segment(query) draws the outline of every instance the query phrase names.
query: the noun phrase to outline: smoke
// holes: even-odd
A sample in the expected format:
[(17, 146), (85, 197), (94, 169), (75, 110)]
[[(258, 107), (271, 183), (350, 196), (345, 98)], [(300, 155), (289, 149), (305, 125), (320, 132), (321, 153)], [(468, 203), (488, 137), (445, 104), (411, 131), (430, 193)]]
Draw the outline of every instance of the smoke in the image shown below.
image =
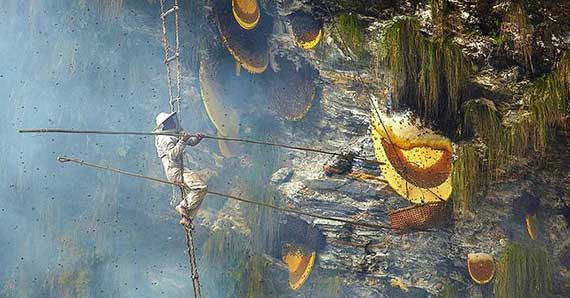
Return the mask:
[[(74, 157), (160, 178), (164, 175), (151, 138), (128, 136), (42, 135), (18, 134), (17, 129), (46, 127), (77, 129), (150, 131), (157, 113), (169, 110), (158, 1), (8, 0), (0, 2), (0, 22), (3, 32), (0, 42), (0, 179), (0, 297), (182, 297), (192, 293), (184, 235), (177, 222), (177, 216), (170, 204), (171, 187), (56, 161), (57, 156)], [(263, 279), (269, 264), (254, 255), (271, 253), (277, 247), (278, 217), (272, 212), (248, 206), (240, 212), (252, 233), (245, 239), (234, 228), (214, 237), (203, 227), (196, 228), (199, 268), (205, 297), (251, 296), (287, 290), (286, 271), (271, 281)], [(217, 142), (206, 142), (189, 149), (191, 158), (187, 164), (195, 169), (213, 172), (208, 183), (211, 189), (229, 192), (238, 190), (249, 198), (279, 204), (277, 194), (265, 185), (280, 161), (274, 148), (240, 148), (250, 157), (221, 160)], [(197, 79), (202, 33), (211, 34), (216, 30), (208, 30), (201, 1), (183, 1), (181, 9), (181, 54), (184, 67), (182, 124), (188, 131), (200, 131), (211, 135), (216, 133), (201, 102)], [(258, 110), (249, 108), (240, 121), (240, 133), (247, 138), (270, 139), (275, 131), (275, 120), (259, 115)], [(247, 101), (253, 87), (235, 81), (228, 97), (238, 107)], [(224, 204), (223, 200), (207, 199), (203, 208), (214, 218)], [(203, 248), (207, 244), (219, 248), (227, 262), (211, 259), (216, 254)], [(233, 72), (221, 73), (221, 81), (237, 80)], [(243, 73), (239, 82), (250, 81), (249, 74)], [(224, 242), (232, 233), (237, 242)]]
[[(142, 1), (132, 4), (122, 3), (115, 7), (112, 1), (28, 1), (9, 0), (0, 2), (0, 25), (3, 29), (0, 44), (0, 131), (2, 137), (0, 141), (0, 238), (0, 297), (180, 297), (192, 292), (182, 229), (178, 226), (175, 213), (168, 204), (171, 188), (59, 162), (55, 158), (61, 155), (76, 157), (158, 177), (164, 176), (151, 138), (62, 135), (24, 135), (16, 133), (19, 128), (42, 127), (118, 130), (151, 130), (154, 125), (154, 118), (159, 111), (169, 111), (157, 3)], [(185, 97), (184, 114), (186, 129), (212, 132), (199, 99)], [(184, 94), (196, 95), (186, 76)]]

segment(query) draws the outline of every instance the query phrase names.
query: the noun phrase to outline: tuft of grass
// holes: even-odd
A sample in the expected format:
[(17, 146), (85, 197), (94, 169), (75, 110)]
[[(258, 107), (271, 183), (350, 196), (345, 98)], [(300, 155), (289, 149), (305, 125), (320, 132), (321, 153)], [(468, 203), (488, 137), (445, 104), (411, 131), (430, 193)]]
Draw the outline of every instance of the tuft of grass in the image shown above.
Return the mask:
[(488, 172), (484, 161), (484, 157), (486, 148), (477, 143), (466, 143), (458, 145), (456, 152), (458, 158), (454, 163), (452, 176), (453, 190), (452, 199), (453, 197), (453, 205), (455, 210), (468, 211), (474, 203), (477, 194), (487, 189), (489, 183)]
[[(278, 214), (271, 210), (257, 206), (244, 205), (243, 212), (245, 222), (250, 232), (246, 238), (239, 237), (239, 234), (228, 231), (227, 227), (213, 230), (201, 249), (205, 263), (213, 264), (207, 268), (219, 275), (219, 271), (223, 272), (220, 279), (226, 284), (231, 284), (224, 290), (229, 296), (242, 297), (275, 297), (280, 287), (276, 285), (275, 277), (268, 275), (270, 263), (260, 254), (270, 254), (272, 248), (277, 246), (279, 226)], [(280, 165), (279, 152), (274, 148), (269, 148), (261, 146), (254, 146), (248, 151), (248, 155), (251, 159), (247, 166), (242, 169), (233, 184), (240, 190), (239, 196), (261, 202), (279, 205), (279, 196), (274, 186), (269, 183), (270, 177)], [(262, 140), (271, 141), (273, 133), (271, 123), (259, 122), (267, 125), (260, 125), (252, 128), (251, 137)]]
[(344, 13), (335, 17), (333, 27), (333, 38), (341, 45), (341, 49), (345, 50), (343, 44), (348, 48), (349, 53), (345, 53), (345, 55), (355, 58), (360, 61), (365, 51), (364, 46), (364, 23), (359, 19), (357, 14), (351, 13)]
[(535, 81), (525, 95), (523, 101), (529, 112), (534, 137), (534, 149), (540, 152), (544, 152), (546, 148), (549, 135), (548, 130), (553, 126), (564, 122), (564, 119), (570, 115), (570, 52), (566, 52), (561, 58), (555, 70), (550, 74)]
[(474, 135), (483, 137), (487, 140), (495, 140), (499, 138), (501, 131), (501, 118), (497, 109), (493, 101), (484, 98), (467, 101), (463, 106), (464, 119), (463, 120), (463, 129), (462, 134), (470, 136)]
[(335, 298), (339, 298), (343, 297), (343, 280), (337, 275), (333, 276), (328, 276), (320, 277), (316, 283), (318, 285), (319, 285), (321, 290), (317, 293), (315, 293), (317, 297)]
[(504, 19), (501, 31), (501, 35), (508, 34), (513, 42), (516, 50), (521, 57), (525, 67), (530, 73), (534, 73), (534, 68), (532, 56), (533, 56), (533, 36), (534, 30), (530, 23), (528, 14), (523, 2), (519, 2), (515, 1), (511, 6)]
[(454, 197), (462, 209), (468, 208), (476, 195), (490, 185), (492, 181), (502, 176), (513, 159), (526, 156), (535, 152), (542, 154), (546, 151), (554, 127), (558, 125), (565, 125), (565, 121), (570, 115), (570, 54), (566, 53), (562, 57), (554, 71), (534, 82), (525, 93), (523, 97), (523, 107), (518, 110), (508, 111), (502, 118), (491, 101), (478, 99), (466, 102), (463, 106), (463, 117), (462, 132), (463, 136), (474, 136), (481, 145), (478, 150), (474, 149), (476, 142), (459, 146), (457, 153), (458, 157), (454, 169)]
[(201, 249), (206, 262), (215, 262), (223, 264), (229, 265), (234, 263), (234, 257), (232, 254), (236, 249), (240, 247), (241, 242), (237, 239), (234, 239), (234, 233), (228, 232), (223, 231), (223, 229), (214, 229), (211, 233)]
[(501, 147), (505, 145), (505, 138), (503, 138), (503, 130), (501, 117), (494, 103), (487, 99), (477, 99), (466, 102), (463, 106), (464, 119), (463, 120), (463, 133), (468, 136), (474, 136), (481, 139), (486, 146), (485, 154), (484, 158), (488, 164), (483, 168), (486, 169), (484, 177), (492, 178), (496, 178), (498, 174), (497, 169), (501, 168), (507, 161), (508, 156)]
[(510, 243), (503, 252), (498, 263), (494, 285), (494, 294), (496, 298), (511, 298), (526, 297), (533, 298), (552, 297), (554, 265), (551, 256), (543, 249), (525, 247), (519, 244), (514, 243)]
[[(252, 146), (248, 154), (252, 159), (250, 167), (242, 173), (241, 178), (244, 188), (244, 197), (258, 201), (275, 205), (279, 205), (280, 198), (275, 186), (270, 183), (270, 179), (272, 175), (280, 166), (279, 151), (274, 148), (269, 148), (261, 146)], [(257, 251), (264, 251), (268, 248), (275, 247), (279, 228), (278, 218), (279, 214), (269, 209), (256, 206), (249, 206), (245, 210), (246, 220), (254, 237), (250, 245)], [(271, 126), (260, 125), (259, 127), (252, 128), (252, 134), (254, 138), (270, 142), (273, 141), (273, 132)]]
[(422, 119), (432, 124), (437, 128), (441, 128), (448, 131), (453, 129), (458, 120), (458, 112), (466, 93), (466, 89), (470, 73), (470, 66), (464, 57), (461, 49), (448, 39), (427, 37), (420, 32), (419, 20), (412, 17), (404, 17), (394, 21), (386, 27), (383, 33), (380, 45), (381, 51), (380, 55), (390, 74), (391, 89), (394, 109), (411, 109)]
[(429, 0), (430, 8), (432, 25), (434, 26), (434, 35), (441, 37), (443, 37), (447, 29), (448, 24), (448, 20), (449, 6), (448, 0)]

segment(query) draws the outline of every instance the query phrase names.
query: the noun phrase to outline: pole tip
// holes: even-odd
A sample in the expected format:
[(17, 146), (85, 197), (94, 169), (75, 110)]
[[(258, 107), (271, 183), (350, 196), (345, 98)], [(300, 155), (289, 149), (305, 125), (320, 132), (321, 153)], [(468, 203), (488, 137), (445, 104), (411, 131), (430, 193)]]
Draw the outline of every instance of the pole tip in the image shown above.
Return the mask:
[(70, 159), (65, 157), (60, 157), (62, 156), (58, 157), (57, 158), (58, 161), (64, 163), (62, 162), (66, 162), (70, 161)]

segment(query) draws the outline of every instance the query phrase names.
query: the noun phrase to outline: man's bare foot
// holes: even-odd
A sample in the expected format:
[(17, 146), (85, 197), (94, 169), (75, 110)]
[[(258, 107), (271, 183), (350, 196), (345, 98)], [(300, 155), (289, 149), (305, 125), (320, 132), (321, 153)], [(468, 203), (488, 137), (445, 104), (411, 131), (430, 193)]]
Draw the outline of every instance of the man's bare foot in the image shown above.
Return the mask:
[(191, 227), (191, 220), (186, 217), (182, 217), (182, 219), (178, 222), (182, 225), (189, 228)]
[(183, 216), (187, 216), (188, 211), (186, 207), (181, 204), (180, 204), (176, 206), (175, 209), (179, 214)]
[(176, 211), (181, 215), (185, 217), (189, 216), (188, 215), (188, 204), (186, 200), (182, 200), (175, 208)]

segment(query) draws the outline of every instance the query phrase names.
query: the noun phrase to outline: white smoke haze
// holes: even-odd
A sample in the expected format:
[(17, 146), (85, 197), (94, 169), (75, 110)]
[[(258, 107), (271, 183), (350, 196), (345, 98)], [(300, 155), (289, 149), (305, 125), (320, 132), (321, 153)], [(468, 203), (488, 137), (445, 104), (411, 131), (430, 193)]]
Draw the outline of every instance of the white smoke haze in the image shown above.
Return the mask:
[[(178, 225), (174, 212), (168, 204), (171, 193), (170, 187), (56, 162), (56, 156), (72, 156), (158, 177), (163, 175), (151, 138), (65, 135), (24, 135), (16, 133), (19, 128), (51, 127), (76, 129), (127, 130), (145, 131), (153, 128), (154, 118), (159, 111), (169, 111), (160, 29), (158, 1), (94, 1), (66, 0), (50, 1), (28, 0), (5, 0), (0, 2), (0, 133), (0, 238), (0, 297), (183, 297), (192, 292), (182, 229)], [(185, 98), (183, 123), (187, 130), (214, 133), (199, 98)], [(195, 89), (186, 78), (183, 93), (196, 95)], [(225, 296), (222, 292), (215, 293), (206, 289), (210, 297)], [(202, 276), (203, 284), (208, 284), (210, 277), (206, 274)], [(216, 144), (203, 144), (204, 150)], [(188, 33), (187, 23), (180, 25)]]

